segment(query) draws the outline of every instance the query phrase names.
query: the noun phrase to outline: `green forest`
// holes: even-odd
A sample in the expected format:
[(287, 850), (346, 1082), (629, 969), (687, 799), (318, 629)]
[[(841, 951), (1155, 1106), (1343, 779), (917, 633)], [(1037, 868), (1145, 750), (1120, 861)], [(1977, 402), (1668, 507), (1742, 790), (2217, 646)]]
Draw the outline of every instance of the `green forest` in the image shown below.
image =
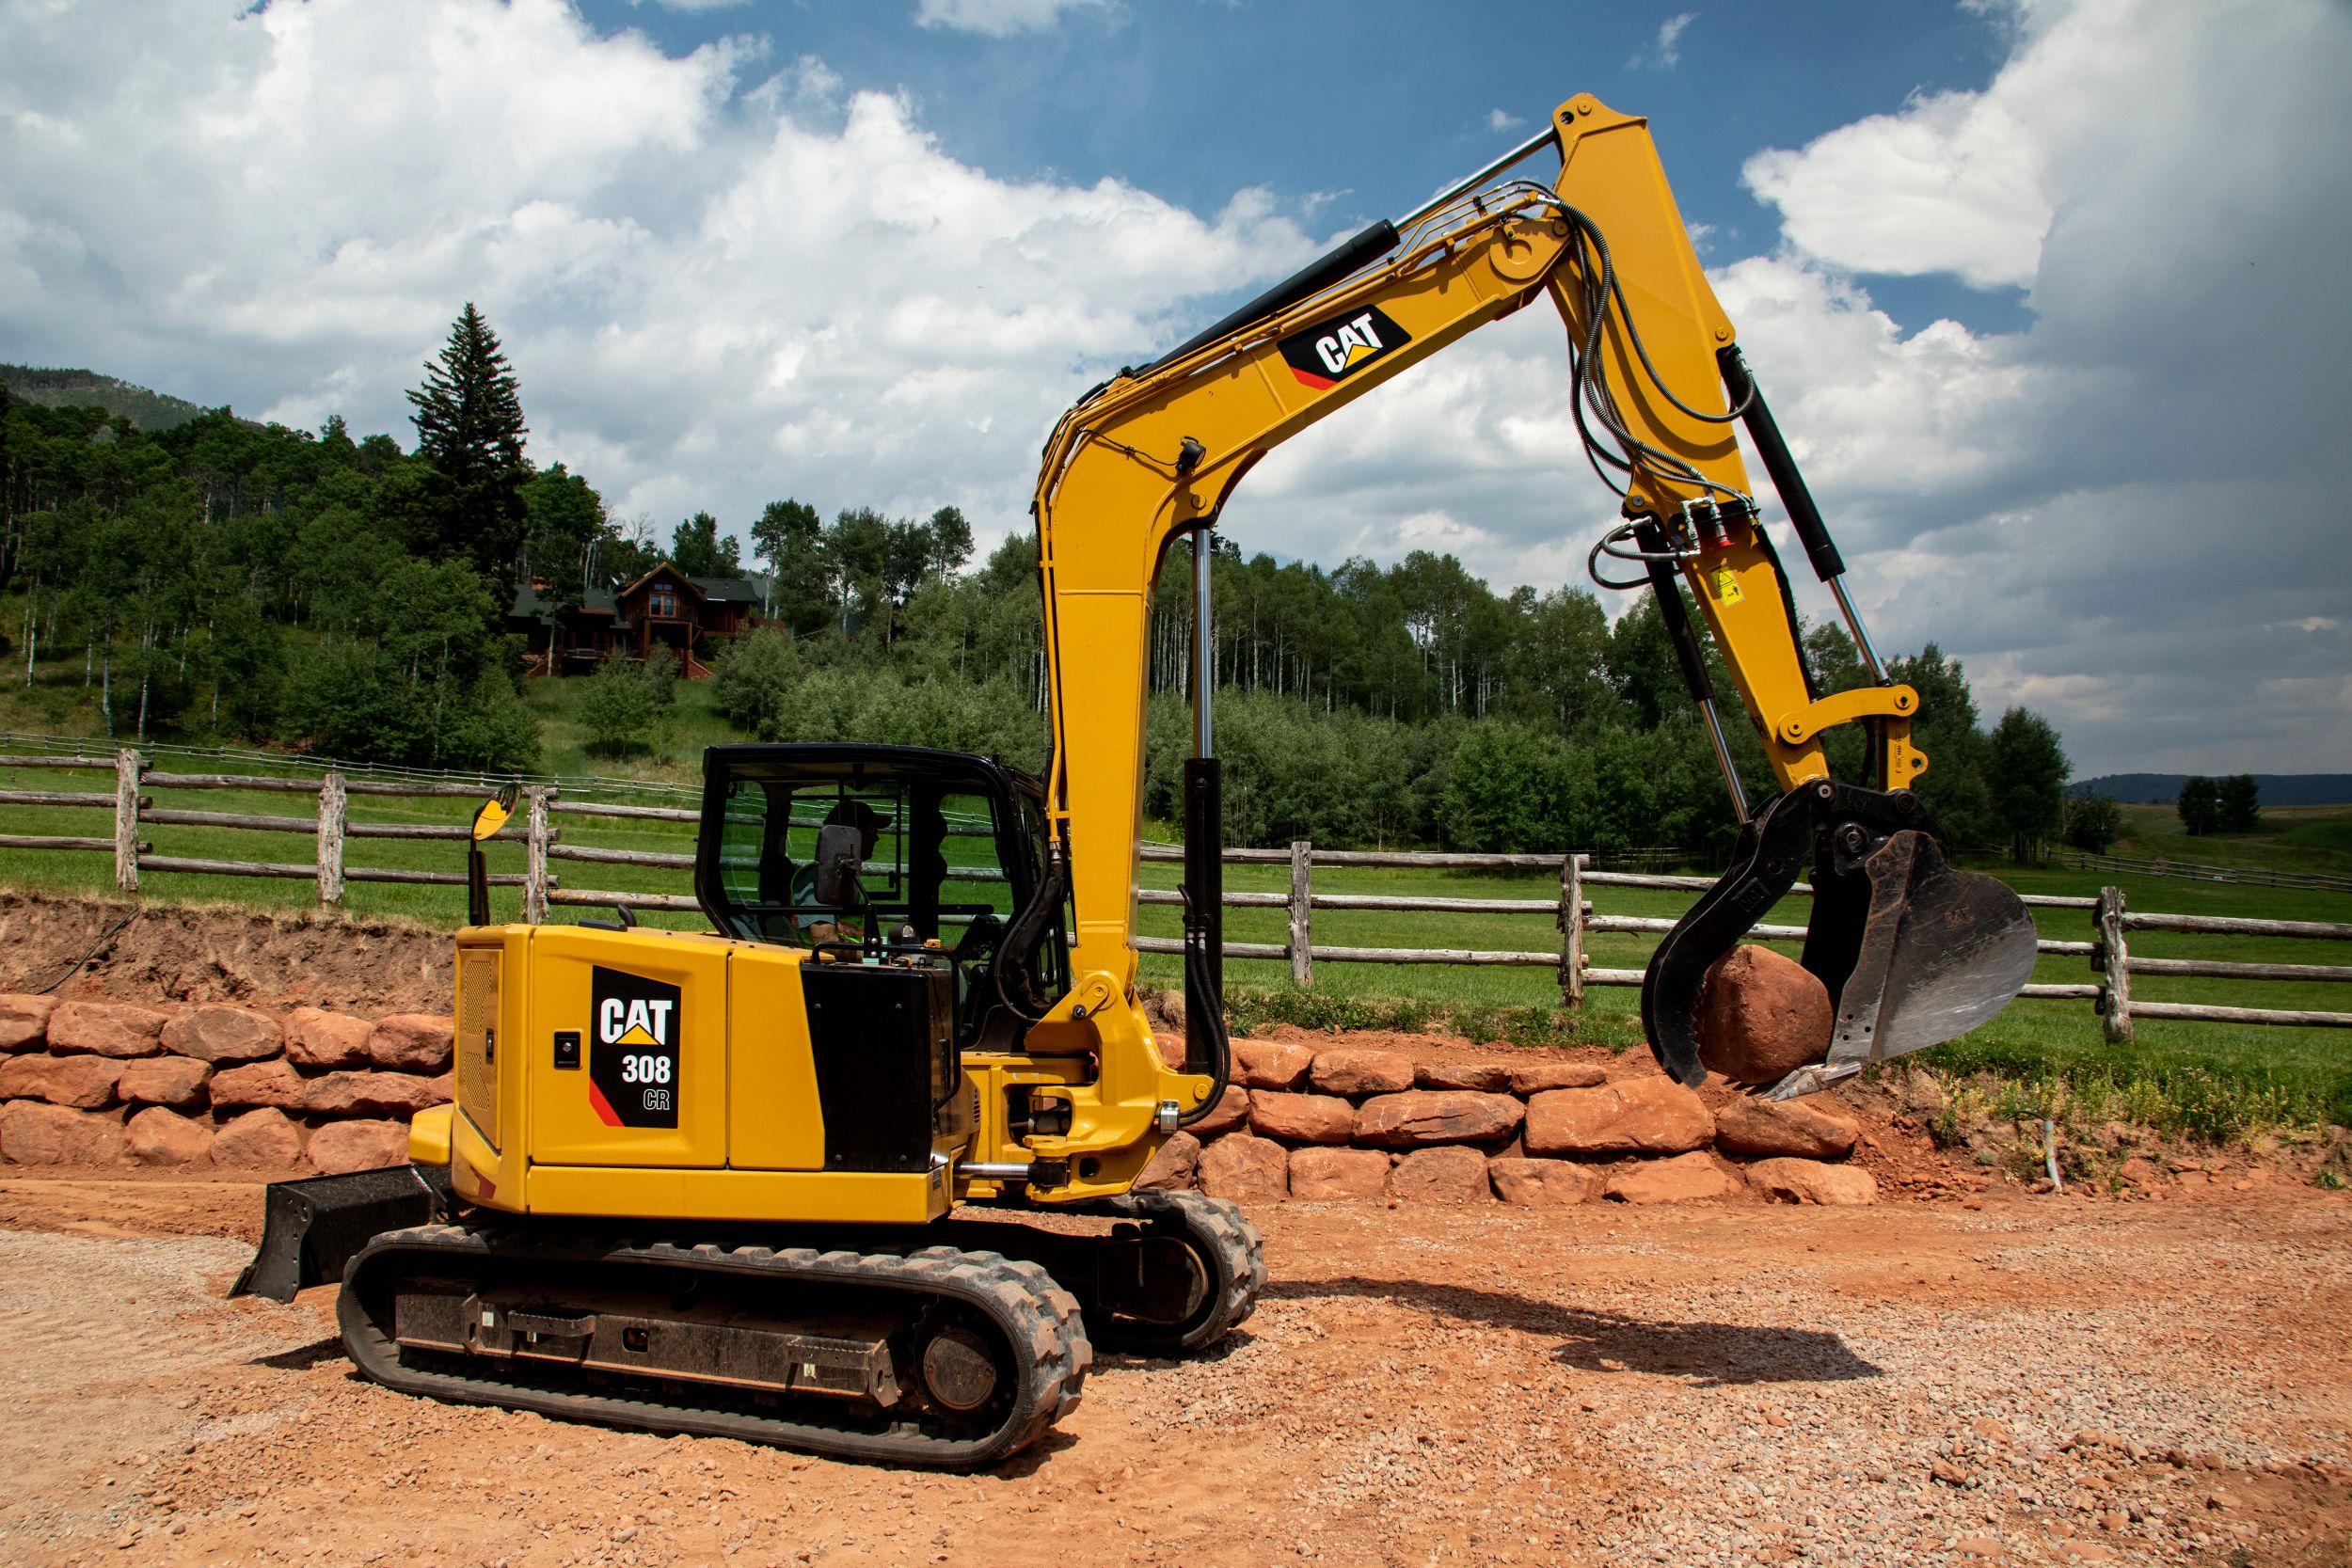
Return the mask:
[[(524, 770), (543, 765), (541, 705), (528, 700), (511, 607), (524, 585), (548, 615), (634, 580), (665, 556), (691, 576), (755, 575), (765, 596), (760, 629), (696, 654), (714, 668), (708, 700), (742, 738), (892, 741), (979, 751), (1035, 770), (1047, 751), (1034, 538), (1018, 534), (976, 562), (969, 522), (952, 506), (917, 519), (789, 498), (768, 504), (739, 540), (705, 511), (659, 531), (613, 517), (587, 476), (528, 459), (522, 391), (490, 325), (468, 304), (413, 391), (413, 444), (382, 433), (355, 438), (338, 416), (313, 433), (204, 410), (91, 373), (0, 367), (0, 638), (18, 725), (126, 738), (255, 742), (348, 761)], [(1712, 753), (1649, 594), (1613, 623), (1587, 588), (1492, 590), (1453, 557), (1416, 551), (1393, 565), (1282, 562), (1219, 543), (1215, 572), (1218, 752), (1226, 758), (1229, 843), (1524, 849), (1667, 847), (1704, 859), (1727, 849), (1734, 820)], [(1930, 644), (1892, 670), (1922, 693), (1916, 741), (1933, 761), (1919, 787), (1959, 845), (2031, 858), (2067, 831), (2066, 760), (2052, 726), (2022, 708), (1985, 723), (1959, 663)], [(1186, 737), (1190, 561), (1180, 545), (1163, 571), (1152, 632), (1147, 812), (1172, 820)], [(677, 691), (674, 667), (615, 658), (568, 685), (596, 752), (626, 768)], [(1810, 677), (1825, 691), (1863, 679), (1852, 643), (1836, 624), (1804, 635)], [(1760, 747), (1735, 712), (1728, 723), (1751, 800), (1772, 791)], [(1834, 736), (1840, 776), (1860, 775), (1862, 736)]]

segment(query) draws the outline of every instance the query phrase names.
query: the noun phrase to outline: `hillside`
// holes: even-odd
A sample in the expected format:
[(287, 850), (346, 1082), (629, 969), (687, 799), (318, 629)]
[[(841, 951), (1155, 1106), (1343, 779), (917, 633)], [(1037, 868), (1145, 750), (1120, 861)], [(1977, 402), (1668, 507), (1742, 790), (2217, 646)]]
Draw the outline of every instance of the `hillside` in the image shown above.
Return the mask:
[(128, 417), (139, 430), (151, 433), (170, 429), (195, 419), (207, 410), (196, 404), (87, 370), (0, 364), (0, 382), (15, 400), (53, 407), (103, 407), (109, 415)]
[[(2253, 774), (2263, 806), (2312, 806), (2352, 802), (2352, 774), (2342, 773)], [(2169, 804), (2176, 800), (2190, 774), (2135, 772), (2107, 775), (2071, 783), (2066, 789), (2071, 798), (2097, 792), (2120, 802)]]

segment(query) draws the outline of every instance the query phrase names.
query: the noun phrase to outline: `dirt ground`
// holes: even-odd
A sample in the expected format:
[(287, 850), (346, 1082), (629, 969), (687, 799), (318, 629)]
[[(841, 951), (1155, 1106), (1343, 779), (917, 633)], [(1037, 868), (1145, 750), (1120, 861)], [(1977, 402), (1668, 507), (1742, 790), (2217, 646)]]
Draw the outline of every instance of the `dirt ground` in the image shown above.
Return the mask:
[(2193, 1192), (2163, 1203), (2031, 1196), (2004, 1186), (1965, 1201), (1819, 1211), (1753, 1206), (1541, 1211), (1292, 1204), (1261, 1212), (1274, 1282), (1255, 1318), (1204, 1361), (1098, 1360), (1081, 1404), (1041, 1449), (977, 1477), (897, 1473), (717, 1440), (660, 1438), (415, 1400), (358, 1381), (333, 1340), (331, 1288), (285, 1306), (221, 1297), (260, 1227), (256, 1183), (8, 1173), (0, 1196), (0, 1563), (24, 1563), (762, 1564), (1357, 1563), (2046, 1562), (2352, 1564), (2352, 1201), (2300, 1185)]

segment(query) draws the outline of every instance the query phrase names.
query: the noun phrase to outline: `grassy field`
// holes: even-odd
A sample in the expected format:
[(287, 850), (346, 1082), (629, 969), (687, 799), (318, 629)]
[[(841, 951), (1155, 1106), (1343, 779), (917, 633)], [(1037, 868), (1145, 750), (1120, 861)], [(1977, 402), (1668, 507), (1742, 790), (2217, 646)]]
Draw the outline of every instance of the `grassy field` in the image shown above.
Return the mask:
[(2246, 869), (2352, 874), (2352, 805), (2265, 807), (2260, 832), (2192, 836), (2186, 833), (2171, 805), (2122, 805), (2123, 832), (2113, 851), (2119, 855), (2145, 859), (2164, 859)]

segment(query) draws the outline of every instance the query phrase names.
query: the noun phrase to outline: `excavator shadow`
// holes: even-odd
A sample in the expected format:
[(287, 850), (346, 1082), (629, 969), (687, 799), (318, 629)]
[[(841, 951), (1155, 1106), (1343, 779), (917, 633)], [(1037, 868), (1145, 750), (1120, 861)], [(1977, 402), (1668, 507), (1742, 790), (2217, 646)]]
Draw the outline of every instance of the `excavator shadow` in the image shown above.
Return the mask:
[(1856, 1354), (1835, 1333), (1810, 1328), (1756, 1326), (1715, 1322), (1648, 1319), (1561, 1305), (1506, 1291), (1410, 1280), (1347, 1276), (1329, 1280), (1273, 1283), (1263, 1291), (1267, 1299), (1295, 1301), (1347, 1297), (1386, 1300), (1453, 1320), (1564, 1338), (1550, 1354), (1561, 1364), (1596, 1372), (1639, 1372), (1690, 1378), (1702, 1387), (1776, 1383), (1835, 1383), (1883, 1376), (1884, 1370)]
[(290, 1350), (251, 1358), (246, 1365), (282, 1370), (305, 1370), (327, 1361), (347, 1360), (348, 1356), (340, 1337), (330, 1336)]

